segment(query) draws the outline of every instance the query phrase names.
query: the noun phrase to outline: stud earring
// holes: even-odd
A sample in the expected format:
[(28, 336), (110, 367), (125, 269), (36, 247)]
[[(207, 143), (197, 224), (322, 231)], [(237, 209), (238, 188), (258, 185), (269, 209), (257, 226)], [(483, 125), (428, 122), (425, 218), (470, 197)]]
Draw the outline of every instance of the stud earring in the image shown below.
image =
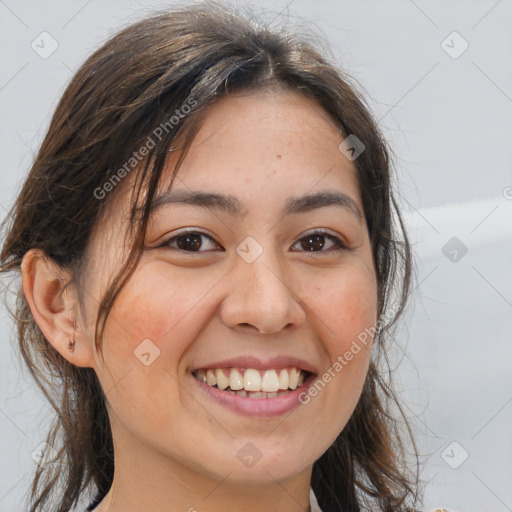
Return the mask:
[(73, 323), (74, 325), (74, 330), (73, 339), (68, 341), (68, 350), (73, 353), (75, 351), (76, 345), (75, 337), (76, 329), (76, 318)]

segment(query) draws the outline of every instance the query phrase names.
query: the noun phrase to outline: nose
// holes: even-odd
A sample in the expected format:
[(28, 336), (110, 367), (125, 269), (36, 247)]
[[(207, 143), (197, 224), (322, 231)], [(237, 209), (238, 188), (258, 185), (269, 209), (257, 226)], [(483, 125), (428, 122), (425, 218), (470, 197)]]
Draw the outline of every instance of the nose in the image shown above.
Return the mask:
[(227, 326), (241, 332), (268, 333), (277, 333), (285, 329), (296, 327), (304, 323), (306, 315), (300, 299), (287, 279), (277, 261), (264, 256), (266, 251), (257, 260), (251, 263), (247, 263), (240, 258), (235, 264), (229, 284), (229, 291), (220, 306), (220, 316), (223, 323)]

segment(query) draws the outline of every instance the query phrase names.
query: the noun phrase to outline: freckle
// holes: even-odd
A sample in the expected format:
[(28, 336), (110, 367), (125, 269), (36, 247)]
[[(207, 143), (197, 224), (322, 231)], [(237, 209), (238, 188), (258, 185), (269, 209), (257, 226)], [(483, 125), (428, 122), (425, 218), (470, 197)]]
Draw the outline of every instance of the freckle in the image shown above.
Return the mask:
[(276, 154), (276, 158), (281, 159), (282, 157), (282, 155), (280, 154)]

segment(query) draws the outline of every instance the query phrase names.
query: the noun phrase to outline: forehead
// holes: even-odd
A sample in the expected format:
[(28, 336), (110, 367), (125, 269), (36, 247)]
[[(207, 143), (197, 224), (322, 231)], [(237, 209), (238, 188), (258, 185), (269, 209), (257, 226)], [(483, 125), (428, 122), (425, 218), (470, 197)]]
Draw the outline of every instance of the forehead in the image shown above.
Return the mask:
[[(198, 192), (234, 198), (241, 211), (249, 213), (250, 218), (273, 224), (275, 220), (293, 209), (294, 201), (311, 202), (311, 196), (333, 193), (339, 193), (355, 203), (345, 211), (356, 210), (365, 215), (360, 193), (356, 166), (337, 148), (345, 136), (321, 107), (313, 101), (296, 93), (267, 92), (225, 98), (210, 106), (171, 186), (172, 170), (180, 155), (177, 151), (170, 154), (169, 161), (163, 173), (160, 185), (152, 204), (156, 205), (169, 191), (189, 194)], [(117, 189), (96, 229), (100, 231), (108, 249), (111, 239), (128, 227), (133, 198), (134, 172)], [(311, 207), (300, 208), (296, 211), (311, 211)], [(325, 199), (320, 197), (317, 206)]]
[[(343, 195), (355, 204), (350, 208), (364, 214), (355, 163), (347, 159), (338, 147), (346, 136), (325, 111), (313, 100), (294, 92), (266, 91), (261, 93), (239, 95), (221, 99), (210, 107), (203, 117), (203, 122), (178, 170), (176, 178), (171, 182), (174, 167), (181, 155), (178, 150), (170, 153), (151, 207), (152, 213), (159, 203), (169, 203), (169, 191), (178, 195), (215, 194), (236, 199), (238, 210), (282, 214), (296, 198), (328, 193)], [(107, 218), (120, 217), (121, 223), (129, 219), (133, 198), (135, 172), (125, 180), (109, 202)], [(142, 208), (141, 197), (137, 203)]]
[[(352, 196), (361, 209), (356, 168), (337, 148), (345, 136), (319, 104), (295, 92), (268, 91), (262, 93), (241, 95), (224, 98), (212, 106), (205, 117), (203, 124), (179, 170), (172, 186), (173, 190), (202, 189), (231, 194), (241, 198), (245, 203), (254, 198), (271, 202), (283, 195), (298, 195), (318, 189), (336, 188)], [(162, 188), (168, 190), (168, 181), (164, 177)], [(169, 168), (178, 155), (173, 155)]]

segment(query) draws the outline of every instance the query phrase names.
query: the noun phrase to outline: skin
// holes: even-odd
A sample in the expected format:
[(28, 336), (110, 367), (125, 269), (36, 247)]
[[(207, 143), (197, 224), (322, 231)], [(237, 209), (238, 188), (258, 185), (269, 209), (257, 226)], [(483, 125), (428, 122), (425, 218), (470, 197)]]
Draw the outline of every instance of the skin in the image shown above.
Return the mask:
[[(337, 204), (283, 217), (282, 210), (287, 199), (326, 190), (346, 193), (363, 212), (355, 166), (337, 148), (343, 137), (325, 112), (315, 103), (295, 93), (277, 91), (229, 97), (213, 105), (172, 186), (173, 190), (210, 192), (236, 196), (246, 212), (237, 216), (218, 209), (182, 204), (168, 204), (156, 210), (148, 230), (144, 256), (116, 301), (107, 323), (102, 355), (95, 350), (93, 333), (98, 304), (125, 253), (123, 232), (129, 208), (129, 179), (110, 201), (109, 213), (94, 230), (82, 275), (85, 317), (81, 315), (75, 287), (61, 288), (71, 276), (46, 260), (39, 250), (27, 252), (22, 264), (23, 288), (36, 321), (49, 341), (73, 364), (94, 368), (105, 391), (114, 440), (116, 469), (113, 486), (97, 510), (104, 512), (151, 510), (155, 512), (182, 511), (216, 512), (228, 510), (295, 512), (309, 510), (309, 490), (312, 467), (345, 426), (357, 403), (368, 370), (371, 341), (309, 402), (280, 417), (246, 417), (212, 401), (198, 386), (190, 370), (214, 361), (241, 355), (268, 357), (282, 354), (303, 358), (315, 366), (321, 376), (366, 328), (375, 325), (377, 310), (377, 282), (365, 220)], [(188, 252), (172, 246), (157, 247), (189, 227), (203, 233), (201, 252)], [(349, 247), (335, 252), (330, 237), (320, 239), (325, 245), (316, 252), (305, 250), (300, 241), (310, 232), (325, 228)], [(253, 263), (246, 263), (235, 250), (248, 235), (254, 238), (264, 251)], [(161, 351), (159, 357), (146, 367), (133, 352), (147, 338)], [(261, 459), (251, 467), (244, 467), (236, 453), (250, 441), (261, 452)], [(76, 351), (68, 351), (68, 341), (75, 336)], [(169, 189), (169, 171), (159, 191)]]

